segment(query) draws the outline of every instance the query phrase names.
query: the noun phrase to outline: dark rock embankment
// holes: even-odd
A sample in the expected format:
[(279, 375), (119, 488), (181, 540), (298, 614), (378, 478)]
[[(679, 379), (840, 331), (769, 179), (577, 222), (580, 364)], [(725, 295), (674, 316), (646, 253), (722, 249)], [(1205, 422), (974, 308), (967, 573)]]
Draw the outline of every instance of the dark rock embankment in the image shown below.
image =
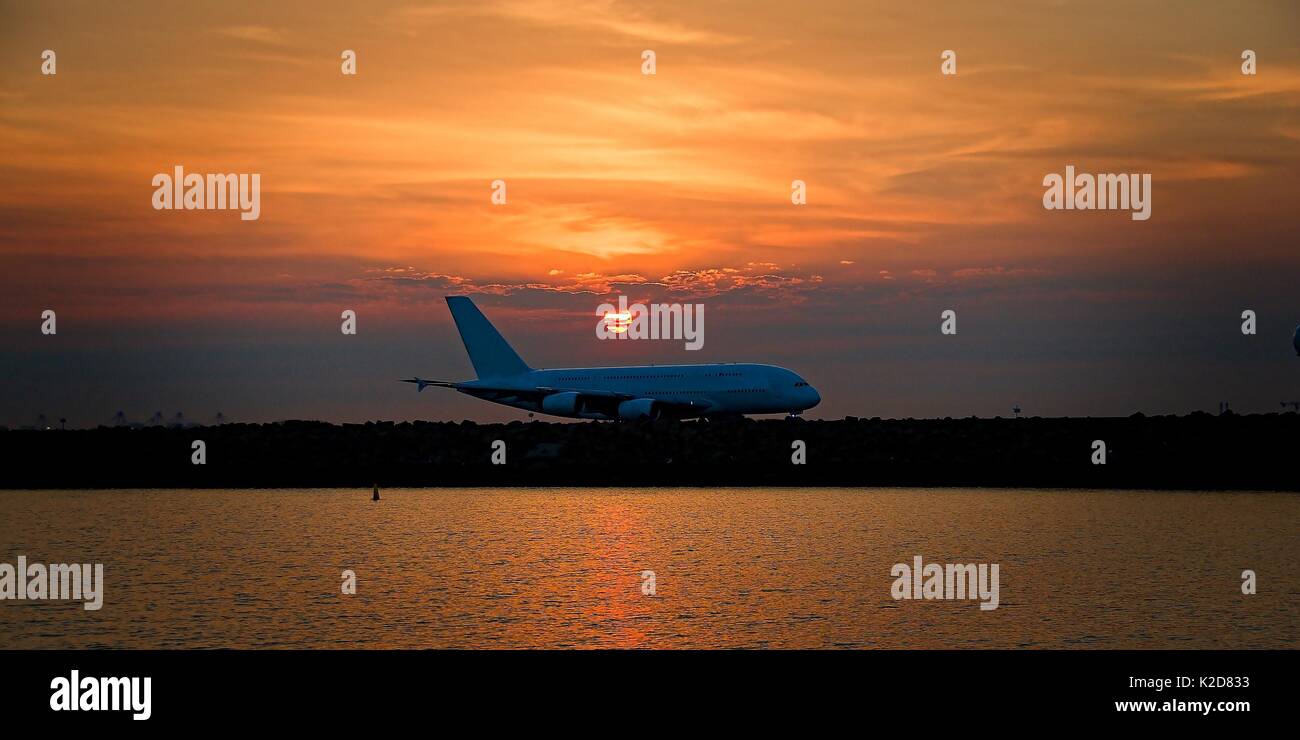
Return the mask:
[[(0, 488), (236, 487), (318, 487), (425, 486), (758, 486), (974, 486), (1300, 490), (1297, 468), (1300, 414), (1236, 415), (1195, 414), (1178, 417), (881, 420), (849, 418), (833, 421), (743, 419), (715, 422), (577, 423), (517, 422), (502, 424), (435, 422), (344, 424), (300, 421), (179, 428), (116, 428), (0, 431)], [(494, 440), (505, 442), (505, 465), (492, 464)], [(806, 446), (806, 464), (791, 463), (796, 440)], [(196, 439), (204, 442), (206, 464), (192, 464)], [(1106, 464), (1094, 464), (1096, 439), (1106, 444)]]

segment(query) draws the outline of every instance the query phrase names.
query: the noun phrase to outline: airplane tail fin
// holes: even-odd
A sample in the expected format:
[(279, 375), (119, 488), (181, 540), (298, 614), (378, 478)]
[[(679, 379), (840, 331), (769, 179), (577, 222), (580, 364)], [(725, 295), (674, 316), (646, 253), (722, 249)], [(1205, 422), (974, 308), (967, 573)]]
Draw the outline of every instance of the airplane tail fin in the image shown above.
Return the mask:
[(479, 378), (512, 376), (531, 370), (471, 300), (465, 296), (448, 296), (446, 300), (473, 366)]

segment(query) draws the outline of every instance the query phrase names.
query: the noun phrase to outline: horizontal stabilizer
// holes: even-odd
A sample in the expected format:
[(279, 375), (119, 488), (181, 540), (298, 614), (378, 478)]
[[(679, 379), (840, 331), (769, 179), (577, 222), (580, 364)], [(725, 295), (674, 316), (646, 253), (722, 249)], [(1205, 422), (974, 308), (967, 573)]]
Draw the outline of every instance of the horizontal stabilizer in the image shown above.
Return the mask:
[(416, 384), (418, 393), (426, 387), (431, 386), (455, 388), (457, 384), (451, 381), (431, 380), (423, 379), (417, 377), (409, 379), (400, 379), (400, 382), (404, 382)]

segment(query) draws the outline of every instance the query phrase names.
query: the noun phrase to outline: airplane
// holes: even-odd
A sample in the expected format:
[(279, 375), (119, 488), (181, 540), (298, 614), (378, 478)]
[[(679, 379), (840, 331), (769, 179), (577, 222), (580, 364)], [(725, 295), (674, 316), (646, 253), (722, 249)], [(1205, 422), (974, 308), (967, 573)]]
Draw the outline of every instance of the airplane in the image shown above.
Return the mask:
[(792, 418), (820, 403), (820, 394), (795, 372), (774, 365), (734, 363), (535, 369), (525, 363), (468, 296), (448, 296), (446, 300), (478, 379), (460, 382), (411, 378), (400, 381), (415, 384), (419, 393), (427, 387), (443, 387), (498, 404), (559, 417), (601, 420), (622, 420), (703, 418), (708, 419), (755, 414), (788, 413)]

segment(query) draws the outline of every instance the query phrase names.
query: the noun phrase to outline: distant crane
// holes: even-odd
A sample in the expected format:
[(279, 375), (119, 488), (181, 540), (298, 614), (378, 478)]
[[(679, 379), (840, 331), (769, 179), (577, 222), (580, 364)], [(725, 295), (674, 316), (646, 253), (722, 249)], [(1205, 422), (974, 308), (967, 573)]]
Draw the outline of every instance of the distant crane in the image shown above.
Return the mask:
[(163, 424), (163, 416), (161, 411), (156, 411), (149, 419), (147, 423), (148, 426), (157, 426)]
[(1281, 405), (1283, 409), (1290, 407), (1295, 411), (1300, 412), (1300, 401), (1282, 401)]
[(120, 410), (115, 414), (110, 421), (110, 424), (115, 427), (127, 426), (129, 423), (124, 411)]
[(182, 412), (178, 411), (173, 418), (171, 425), (174, 428), (181, 428), (185, 426), (185, 422), (184, 417)]
[(214, 424), (219, 426), (225, 423), (226, 419), (223, 413), (219, 411), (216, 414), (213, 420)]

